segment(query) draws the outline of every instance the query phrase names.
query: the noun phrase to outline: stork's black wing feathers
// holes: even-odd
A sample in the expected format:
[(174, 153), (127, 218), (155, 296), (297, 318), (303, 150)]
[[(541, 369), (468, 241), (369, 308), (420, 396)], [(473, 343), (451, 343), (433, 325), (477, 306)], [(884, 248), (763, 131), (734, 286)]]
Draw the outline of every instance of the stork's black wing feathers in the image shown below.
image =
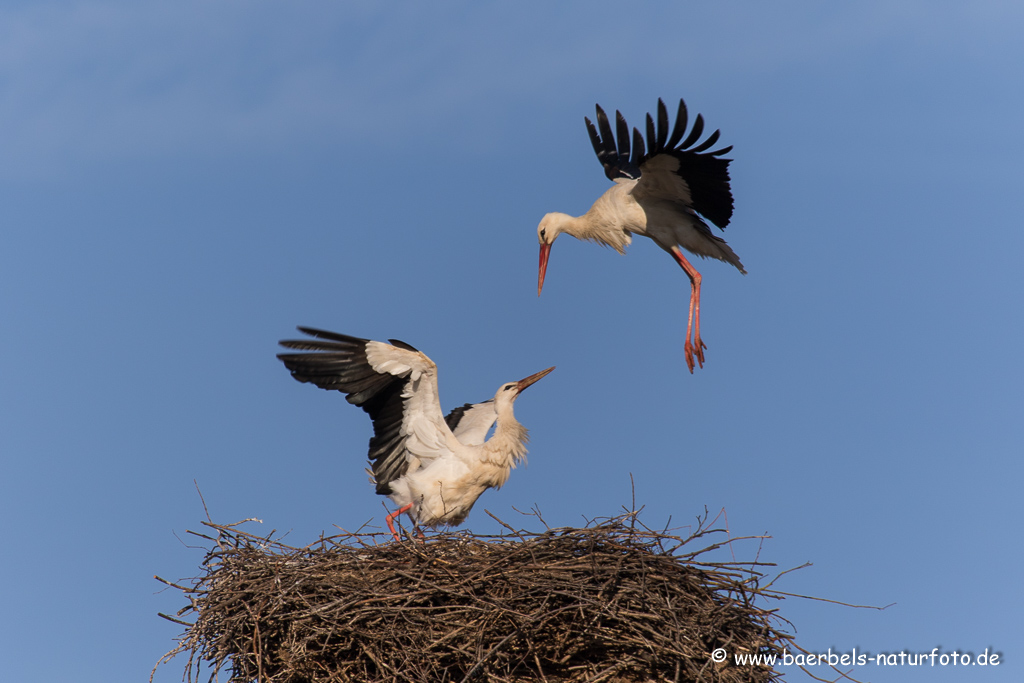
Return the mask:
[(596, 114), (597, 124), (606, 150), (613, 155), (617, 155), (617, 150), (615, 146), (615, 139), (607, 116), (601, 107), (597, 107)]
[(703, 133), (705, 124), (700, 113), (695, 117), (692, 127), (687, 135), (688, 113), (684, 100), (680, 100), (675, 123), (670, 132), (668, 112), (663, 100), (659, 99), (655, 118), (648, 114), (646, 120), (646, 148), (643, 134), (634, 127), (632, 137), (632, 155), (627, 123), (620, 113), (616, 112), (616, 135), (612, 130), (608, 117), (600, 106), (596, 107), (596, 126), (585, 118), (587, 129), (596, 154), (609, 180), (628, 179), (639, 179), (647, 162), (660, 155), (668, 155), (676, 159), (678, 164), (675, 174), (685, 182), (690, 194), (689, 207), (720, 228), (726, 228), (734, 212), (728, 167), (731, 160), (720, 158), (731, 150), (731, 146), (708, 152), (718, 141), (721, 132), (717, 130), (697, 145)]
[(484, 443), (490, 430), (497, 418), (493, 399), (488, 399), (482, 402), (475, 404), (468, 403), (454, 409), (445, 418), (445, 422), (459, 441), (466, 445), (479, 445)]
[(445, 421), (448, 427), (454, 432), (463, 417), (467, 411), (473, 408), (475, 404), (467, 403), (454, 409), (445, 417)]
[[(685, 103), (681, 98), (679, 108), (677, 112), (676, 122), (666, 147), (672, 149), (676, 148), (685, 132), (688, 121), (688, 115)], [(668, 122), (667, 110), (659, 97), (659, 124), (664, 118), (664, 125), (666, 129)]]
[(696, 147), (694, 147), (689, 151), (696, 153), (704, 152), (716, 143), (720, 136), (720, 130), (715, 130), (705, 141)]
[(618, 144), (618, 153), (620, 157), (628, 160), (630, 156), (630, 140), (629, 127), (620, 111), (616, 111), (616, 121)]
[(632, 165), (638, 167), (644, 158), (646, 153), (645, 144), (643, 136), (635, 127), (633, 130), (633, 152), (630, 160)]
[(704, 122), (702, 115), (698, 113), (695, 119), (694, 124), (689, 135), (686, 138), (679, 146), (680, 148), (685, 149), (691, 147), (700, 137), (703, 132)]
[(401, 393), (407, 378), (402, 378), (402, 382), (395, 382), (385, 391), (380, 392), (367, 400), (363, 407), (373, 417), (374, 435), (368, 442), (368, 457), (371, 462), (376, 486), (376, 492), (380, 495), (387, 495), (391, 493), (390, 483), (404, 475), (408, 467), (408, 462), (404, 454), (405, 436), (401, 434), (404, 414), (404, 400)]
[[(375, 372), (365, 355), (368, 340), (300, 326), (299, 330), (315, 338), (311, 340), (286, 340), (279, 343), (286, 348), (302, 350), (309, 353), (285, 353), (277, 355), (297, 381), (313, 383), (320, 388), (344, 392), (349, 402), (360, 407), (368, 413), (373, 423), (374, 435), (369, 442), (369, 455), (377, 485), (377, 493), (383, 495), (391, 494), (389, 483), (405, 473), (407, 462), (403, 454), (405, 437), (401, 433), (404, 409), (403, 391), (408, 380), (408, 373), (400, 376)], [(409, 350), (416, 351), (411, 345), (391, 340), (392, 345)]]
[[(628, 127), (620, 128), (620, 138), (625, 138), (625, 153), (620, 155), (620, 149), (616, 147), (616, 140), (607, 116), (601, 107), (597, 106), (596, 110), (597, 128), (585, 117), (586, 125), (596, 154), (605, 171), (606, 176), (613, 181), (620, 178), (635, 179), (640, 178), (640, 169), (629, 159)], [(619, 119), (624, 127), (626, 122), (619, 113)]]
[(396, 347), (415, 352), (419, 352), (419, 350), (411, 345), (407, 343), (400, 340), (394, 339), (389, 339), (388, 342), (392, 345)]

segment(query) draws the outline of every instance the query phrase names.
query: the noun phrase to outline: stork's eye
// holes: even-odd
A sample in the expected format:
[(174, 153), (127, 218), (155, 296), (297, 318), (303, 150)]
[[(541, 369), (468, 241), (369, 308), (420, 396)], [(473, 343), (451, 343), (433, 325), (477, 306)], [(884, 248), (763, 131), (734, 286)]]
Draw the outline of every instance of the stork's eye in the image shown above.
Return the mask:
[(546, 240), (546, 229), (542, 229), (540, 232), (540, 234), (541, 238)]
[(509, 384), (511, 385), (507, 385), (504, 389), (506, 391), (513, 389), (516, 386), (513, 384)]

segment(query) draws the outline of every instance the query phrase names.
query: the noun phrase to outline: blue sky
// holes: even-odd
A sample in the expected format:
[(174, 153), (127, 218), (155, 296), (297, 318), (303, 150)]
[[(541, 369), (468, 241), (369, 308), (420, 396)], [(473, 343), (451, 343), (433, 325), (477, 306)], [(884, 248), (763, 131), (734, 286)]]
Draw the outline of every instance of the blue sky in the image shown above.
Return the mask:
[[(513, 523), (535, 505), (553, 527), (616, 514), (635, 494), (650, 525), (688, 524), (705, 509), (725, 509), (734, 535), (769, 534), (760, 556), (783, 567), (814, 564), (781, 580), (781, 589), (859, 604), (897, 604), (881, 613), (791, 599), (780, 605), (804, 646), (814, 651), (1000, 651), (1005, 663), (985, 670), (858, 667), (852, 674), (864, 681), (1020, 681), (1020, 460), (1024, 438), (1022, 275), (1024, 116), (1024, 8), (1015, 2), (707, 3), (478, 3), (184, 2), (8, 3), (0, 12), (0, 312), (0, 514), (5, 521), (0, 649), (10, 681), (143, 680), (180, 630), (156, 616), (184, 604), (151, 577), (193, 577), (203, 553), (178, 541), (204, 518), (194, 479), (217, 522), (257, 517), (298, 545), (339, 527), (381, 524), (384, 508), (363, 474), (369, 420), (338, 396), (293, 381), (274, 356), (297, 324), (413, 343), (437, 361), (445, 407), (490, 397), (499, 385), (556, 364), (558, 370), (523, 396), (516, 413), (533, 436), (529, 466), (480, 500), (466, 526), (479, 533), (496, 530), (484, 508)], [(725, 235), (750, 272), (701, 261), (706, 367), (690, 376), (682, 358), (688, 283), (669, 257), (643, 239), (626, 256), (565, 238), (554, 247), (543, 298), (536, 298), (537, 222), (548, 210), (582, 214), (607, 185), (582, 126), (597, 101), (637, 125), (659, 98), (685, 101), (732, 145), (735, 216)], [(180, 681), (183, 659), (158, 670), (156, 681)]]

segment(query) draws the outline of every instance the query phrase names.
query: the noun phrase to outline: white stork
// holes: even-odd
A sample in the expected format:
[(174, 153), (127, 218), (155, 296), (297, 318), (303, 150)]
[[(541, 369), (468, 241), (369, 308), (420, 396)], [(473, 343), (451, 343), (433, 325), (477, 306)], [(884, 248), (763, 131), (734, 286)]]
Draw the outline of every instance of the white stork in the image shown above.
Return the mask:
[(657, 126), (649, 113), (646, 119), (646, 138), (634, 127), (631, 146), (628, 125), (620, 112), (616, 111), (617, 141), (603, 108), (596, 106), (597, 127), (586, 117), (585, 123), (598, 159), (615, 185), (607, 190), (583, 216), (575, 217), (558, 212), (545, 214), (538, 227), (540, 250), (538, 296), (542, 290), (551, 246), (559, 234), (565, 233), (577, 238), (594, 241), (623, 253), (631, 241), (631, 234), (648, 236), (672, 256), (690, 278), (691, 292), (685, 355), (690, 373), (694, 371), (694, 356), (703, 368), (705, 346), (700, 336), (700, 297), (701, 275), (683, 255), (681, 248), (699, 256), (715, 258), (733, 265), (742, 273), (747, 274), (738, 257), (723, 239), (713, 234), (704, 219), (724, 230), (734, 211), (727, 160), (720, 157), (731, 150), (732, 146), (708, 152), (720, 136), (718, 129), (701, 143), (693, 146), (703, 134), (704, 122), (699, 113), (686, 139), (687, 109), (681, 99), (675, 125), (669, 135), (669, 121), (665, 103), (658, 99)]
[[(510, 470), (525, 459), (528, 432), (515, 418), (512, 405), (522, 391), (554, 370), (554, 366), (521, 380), (502, 385), (493, 398), (477, 404), (465, 404), (444, 416), (439, 402), (436, 365), (427, 356), (407, 343), (392, 339), (385, 343), (299, 326), (300, 331), (316, 339), (280, 341), (285, 348), (304, 350), (310, 353), (284, 353), (277, 355), (296, 380), (347, 394), (347, 401), (364, 409), (371, 417), (375, 433), (369, 443), (370, 475), (378, 494), (388, 496), (399, 508), (385, 517), (390, 531), (399, 540), (392, 521), (407, 512), (415, 526), (457, 525), (462, 523), (481, 494), (489, 488), (500, 488), (508, 479)], [(488, 432), (496, 422), (494, 435), (485, 441)]]

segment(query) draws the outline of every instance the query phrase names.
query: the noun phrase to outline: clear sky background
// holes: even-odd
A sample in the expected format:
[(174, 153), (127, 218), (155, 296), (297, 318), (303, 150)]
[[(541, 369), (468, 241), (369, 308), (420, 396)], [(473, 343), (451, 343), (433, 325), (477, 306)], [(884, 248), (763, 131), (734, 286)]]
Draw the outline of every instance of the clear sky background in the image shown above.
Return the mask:
[[(863, 681), (1022, 681), (1021, 496), (1024, 250), (1024, 5), (1017, 1), (540, 3), (196, 2), (109, 2), (7, 2), (0, 11), (0, 512), (3, 521), (0, 644), (4, 681), (143, 681), (181, 629), (155, 615), (183, 607), (183, 597), (152, 579), (195, 577), (203, 553), (178, 541), (204, 518), (194, 479), (217, 522), (257, 517), (298, 545), (336, 528), (383, 523), (384, 507), (363, 474), (370, 420), (337, 395), (294, 382), (274, 356), (298, 324), (414, 344), (438, 362), (444, 407), (490, 398), (499, 385), (555, 364), (559, 368), (517, 402), (517, 417), (532, 430), (531, 460), (501, 490), (484, 494), (465, 527), (482, 533), (496, 530), (484, 507), (509, 522), (539, 526), (512, 510), (537, 507), (553, 527), (616, 514), (635, 496), (651, 526), (690, 524), (704, 509), (726, 510), (733, 535), (770, 534), (760, 556), (785, 568), (814, 563), (779, 582), (783, 590), (890, 609), (860, 610), (790, 598), (779, 606), (809, 650), (1002, 652), (996, 668), (857, 668)], [(733, 149), (734, 219), (725, 234), (750, 273), (700, 259), (707, 364), (691, 377), (682, 358), (688, 284), (683, 272), (649, 240), (637, 239), (626, 256), (565, 237), (554, 246), (544, 296), (536, 297), (537, 222), (547, 211), (584, 212), (608, 185), (583, 129), (596, 101), (638, 126), (660, 98), (686, 101)], [(182, 659), (158, 670), (159, 683), (181, 680)]]

